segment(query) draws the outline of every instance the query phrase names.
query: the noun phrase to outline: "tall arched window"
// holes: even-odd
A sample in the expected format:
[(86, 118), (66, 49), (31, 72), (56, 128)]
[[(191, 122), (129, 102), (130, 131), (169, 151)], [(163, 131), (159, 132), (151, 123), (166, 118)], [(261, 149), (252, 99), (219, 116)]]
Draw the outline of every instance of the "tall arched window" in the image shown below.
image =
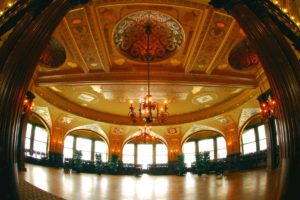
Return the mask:
[(122, 162), (126, 164), (141, 164), (143, 169), (147, 169), (148, 165), (151, 164), (164, 164), (168, 163), (168, 150), (166, 145), (157, 140), (158, 141), (148, 143), (144, 141), (142, 142), (137, 139), (134, 138), (124, 145), (123, 149)]
[(202, 131), (192, 135), (183, 145), (183, 152), (186, 165), (189, 168), (196, 159), (196, 152), (203, 152), (208, 151), (210, 156), (211, 160), (215, 159), (219, 159), (226, 158), (227, 154), (226, 142), (223, 136), (220, 136), (220, 134), (215, 132), (209, 131)]
[(25, 139), (25, 152), (26, 156), (31, 156), (36, 158), (39, 159), (46, 157), (47, 157), (48, 151), (48, 146), (49, 134), (47, 130), (43, 124), (42, 123), (38, 123), (38, 119), (32, 118), (34, 120), (27, 124), (26, 134)]
[(86, 130), (76, 130), (71, 133), (67, 136), (65, 137), (64, 144), (64, 158), (73, 158), (74, 150), (78, 150), (82, 152), (82, 160), (91, 161), (95, 161), (96, 159), (96, 154), (101, 154), (102, 161), (106, 162), (108, 159), (108, 146), (106, 142), (96, 133)]
[(261, 151), (267, 149), (267, 144), (266, 139), (265, 128), (264, 124), (258, 123), (252, 123), (246, 127), (242, 135), (242, 143), (243, 153), (246, 154), (253, 153), (259, 151)]

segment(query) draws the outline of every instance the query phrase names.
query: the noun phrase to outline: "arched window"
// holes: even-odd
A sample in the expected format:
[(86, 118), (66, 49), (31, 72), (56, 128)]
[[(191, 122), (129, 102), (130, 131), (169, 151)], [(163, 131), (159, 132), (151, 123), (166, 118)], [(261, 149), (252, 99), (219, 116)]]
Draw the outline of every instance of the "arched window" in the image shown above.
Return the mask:
[(266, 139), (265, 128), (264, 124), (258, 123), (252, 123), (246, 127), (242, 135), (242, 143), (243, 153), (246, 154), (253, 153), (259, 151), (261, 151), (267, 149), (267, 144)]
[(220, 134), (215, 132), (209, 131), (202, 131), (194, 134), (183, 144), (183, 152), (186, 165), (189, 168), (196, 159), (196, 152), (203, 152), (208, 151), (210, 156), (211, 160), (215, 159), (219, 159), (226, 158), (227, 154), (226, 142), (223, 136), (220, 136)]
[(151, 164), (164, 164), (168, 163), (168, 150), (166, 145), (158, 140), (150, 142), (140, 141), (134, 138), (124, 145), (122, 158), (123, 163), (128, 164), (141, 164), (143, 169), (147, 169), (148, 165)]
[(108, 146), (107, 144), (98, 134), (91, 131), (85, 130), (77, 130), (72, 132), (67, 136), (65, 137), (64, 144), (64, 158), (73, 158), (74, 150), (78, 150), (82, 152), (82, 160), (91, 161), (95, 161), (96, 159), (96, 154), (101, 154), (102, 161), (106, 162), (108, 159)]
[(48, 151), (48, 146), (49, 134), (46, 128), (40, 121), (38, 118), (32, 116), (29, 120), (29, 122), (27, 125), (25, 140), (25, 155), (28, 156), (34, 157), (38, 159), (44, 158), (47, 157)]

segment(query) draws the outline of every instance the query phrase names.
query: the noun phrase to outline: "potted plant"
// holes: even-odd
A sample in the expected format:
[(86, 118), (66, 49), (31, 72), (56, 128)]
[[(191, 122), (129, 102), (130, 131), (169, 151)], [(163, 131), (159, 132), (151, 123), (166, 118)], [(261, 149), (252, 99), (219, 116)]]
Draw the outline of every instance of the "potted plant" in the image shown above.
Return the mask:
[(209, 172), (210, 168), (210, 152), (209, 151), (205, 151), (204, 153), (203, 151), (203, 158), (204, 172), (207, 173)]
[(72, 170), (76, 171), (76, 172), (80, 173), (82, 169), (82, 152), (77, 150), (75, 150), (73, 157), (73, 165)]
[(201, 173), (208, 173), (209, 169), (209, 165), (210, 155), (208, 151), (204, 151), (206, 152), (200, 152), (196, 153), (196, 171), (199, 176), (203, 174)]
[(108, 164), (108, 166), (110, 173), (115, 174), (118, 172), (118, 155), (114, 154), (112, 154)]
[(96, 172), (100, 175), (102, 173), (103, 169), (102, 155), (99, 153), (100, 154), (96, 154), (96, 163), (95, 164), (96, 168)]
[(197, 152), (195, 156), (196, 156), (196, 160), (195, 165), (197, 174), (200, 176), (201, 176), (204, 170), (203, 161), (203, 153), (201, 152)]
[(184, 156), (183, 154), (179, 154), (177, 157), (176, 167), (177, 167), (178, 174), (179, 176), (183, 176), (185, 174), (186, 168), (185, 170)]

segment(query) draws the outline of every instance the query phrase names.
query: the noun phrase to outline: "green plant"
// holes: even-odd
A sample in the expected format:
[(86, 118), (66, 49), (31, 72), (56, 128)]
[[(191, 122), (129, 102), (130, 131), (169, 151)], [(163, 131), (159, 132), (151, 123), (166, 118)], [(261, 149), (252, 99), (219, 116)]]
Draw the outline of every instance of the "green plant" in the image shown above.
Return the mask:
[(200, 152), (196, 153), (196, 170), (198, 175), (201, 175), (202, 173), (206, 173), (210, 170), (209, 169), (210, 153), (207, 151), (203, 152)]
[(178, 171), (178, 175), (181, 176), (183, 176), (185, 174), (186, 170), (184, 160), (184, 156), (183, 154), (179, 154), (177, 157), (176, 167)]
[(99, 152), (99, 154), (96, 154), (96, 160), (95, 164), (96, 168), (96, 172), (99, 174), (101, 174), (103, 170), (103, 167), (102, 156)]
[(119, 159), (118, 155), (114, 154), (112, 154), (108, 164), (108, 167), (110, 171), (112, 174), (116, 174), (118, 171), (118, 159)]
[(73, 165), (72, 169), (75, 171), (80, 172), (82, 169), (82, 152), (77, 150), (75, 150), (73, 157)]

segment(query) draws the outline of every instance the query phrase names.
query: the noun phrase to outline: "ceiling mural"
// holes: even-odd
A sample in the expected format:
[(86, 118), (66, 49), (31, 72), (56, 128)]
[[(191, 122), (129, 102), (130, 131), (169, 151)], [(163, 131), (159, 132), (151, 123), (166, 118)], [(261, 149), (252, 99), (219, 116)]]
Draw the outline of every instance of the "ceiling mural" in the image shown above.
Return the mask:
[(105, 68), (103, 61), (104, 61), (99, 55), (103, 52), (99, 52), (97, 46), (95, 45), (95, 41), (94, 36), (91, 30), (91, 26), (85, 9), (80, 9), (73, 12), (69, 12), (69, 13), (66, 17), (67, 22), (70, 29), (71, 33), (80, 52), (88, 69), (93, 70), (97, 69), (104, 70)]
[(219, 55), (219, 50), (223, 45), (226, 40), (227, 35), (231, 33), (232, 25), (233, 27), (234, 21), (231, 16), (225, 15), (222, 13), (214, 12), (210, 14), (210, 18), (207, 18), (208, 27), (205, 33), (201, 39), (197, 41), (197, 47), (198, 51), (195, 51), (191, 60), (190, 64), (190, 68), (192, 72), (198, 72), (205, 71), (210, 68), (214, 61), (214, 58)]
[(43, 66), (52, 68), (58, 67), (64, 63), (66, 59), (66, 52), (63, 46), (58, 40), (53, 37), (51, 37), (51, 38), (47, 44), (46, 48), (45, 48), (40, 57), (39, 61)]
[(260, 110), (259, 108), (244, 108), (241, 113), (238, 125), (239, 129), (241, 128), (248, 119), (257, 114), (261, 111)]
[(52, 121), (50, 112), (48, 108), (49, 107), (34, 106), (33, 111), (34, 112), (36, 113), (43, 118), (43, 120), (50, 126), (48, 127), (52, 127)]
[(231, 50), (228, 60), (231, 67), (237, 70), (247, 70), (251, 68), (256, 67), (259, 65), (259, 59), (254, 49), (249, 43), (250, 42), (245, 39), (240, 42)]
[(109, 141), (106, 134), (98, 124), (85, 124), (87, 125), (82, 125), (74, 128), (70, 130), (69, 130), (67, 134), (68, 134), (74, 131), (79, 130), (89, 130), (97, 133), (102, 136), (107, 140), (105, 141)]
[(133, 13), (119, 21), (114, 30), (113, 36), (113, 40), (118, 50), (126, 56), (132, 59), (139, 61), (156, 61), (163, 60), (169, 57), (180, 47), (183, 42), (184, 38), (183, 30), (179, 24), (172, 18), (170, 16), (158, 11), (146, 10), (148, 11), (140, 11)]

